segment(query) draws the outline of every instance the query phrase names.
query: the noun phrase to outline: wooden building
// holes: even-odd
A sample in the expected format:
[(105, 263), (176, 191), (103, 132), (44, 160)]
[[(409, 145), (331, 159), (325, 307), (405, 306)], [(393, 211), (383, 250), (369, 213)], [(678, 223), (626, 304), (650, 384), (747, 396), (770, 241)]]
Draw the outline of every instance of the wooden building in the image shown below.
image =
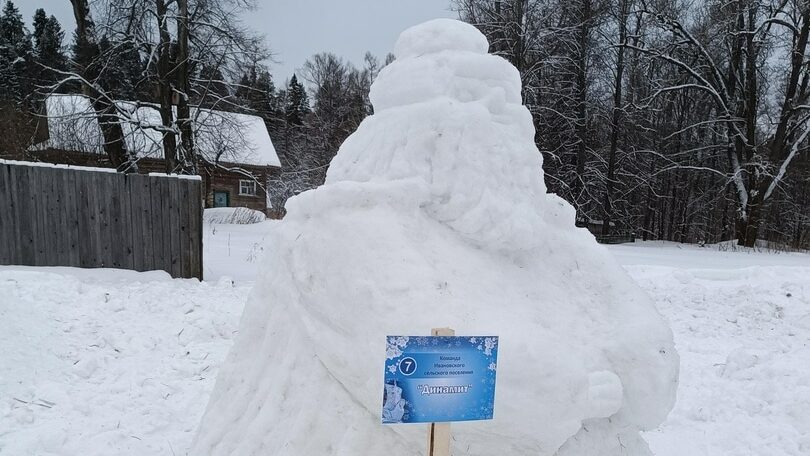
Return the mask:
[[(267, 196), (267, 183), (281, 171), (280, 162), (263, 120), (259, 116), (204, 109), (193, 109), (192, 114), (198, 158), (198, 170), (204, 182), (206, 207), (245, 207), (261, 211), (271, 217), (279, 216), (280, 211), (273, 208)], [(113, 167), (103, 149), (103, 139), (97, 119), (88, 99), (82, 95), (55, 94), (48, 97), (45, 103), (47, 121), (43, 120), (38, 130), (36, 143), (29, 149), (26, 159), (59, 164), (100, 167)], [(136, 152), (139, 173), (165, 173), (160, 126), (160, 116), (156, 106), (151, 104), (122, 101), (116, 103), (129, 117), (129, 122), (122, 122), (127, 150)]]
[(618, 229), (615, 223), (611, 221), (610, 224), (610, 233), (612, 234), (606, 235), (602, 234), (603, 230), (604, 222), (603, 220), (588, 219), (577, 217), (575, 224), (576, 227), (587, 228), (591, 234), (593, 234), (597, 242), (605, 244), (615, 244), (635, 242), (635, 233), (626, 229)]

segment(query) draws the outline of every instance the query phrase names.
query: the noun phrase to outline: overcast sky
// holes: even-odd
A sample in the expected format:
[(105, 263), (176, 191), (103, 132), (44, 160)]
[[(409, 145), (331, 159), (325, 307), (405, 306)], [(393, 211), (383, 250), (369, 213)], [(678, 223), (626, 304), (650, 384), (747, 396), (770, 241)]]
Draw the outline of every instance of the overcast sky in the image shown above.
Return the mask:
[[(276, 61), (270, 65), (278, 86), (303, 64), (306, 59), (317, 52), (330, 51), (360, 65), (365, 51), (370, 51), (381, 59), (391, 50), (399, 33), (406, 28), (426, 20), (439, 17), (457, 17), (450, 9), (450, 0), (256, 0), (260, 8), (244, 17), (246, 24), (265, 36)], [(13, 0), (21, 12), (30, 31), (34, 11), (38, 8), (44, 8), (48, 14), (54, 14), (67, 31), (65, 44), (69, 44), (74, 24), (69, 0)]]

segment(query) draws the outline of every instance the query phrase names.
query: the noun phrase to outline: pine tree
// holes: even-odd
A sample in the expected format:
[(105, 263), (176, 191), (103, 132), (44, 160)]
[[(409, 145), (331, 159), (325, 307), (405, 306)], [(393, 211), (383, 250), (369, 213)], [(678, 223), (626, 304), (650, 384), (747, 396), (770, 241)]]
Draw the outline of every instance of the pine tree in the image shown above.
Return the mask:
[(66, 58), (62, 50), (63, 44), (64, 33), (57, 19), (52, 14), (49, 18), (43, 9), (38, 9), (35, 13), (33, 22), (34, 28), (33, 36), (34, 42), (34, 53), (41, 62), (50, 63), (50, 66), (57, 68), (64, 68), (66, 62)]
[(24, 153), (27, 146), (27, 142), (33, 133), (33, 122), (29, 113), (31, 107), (29, 103), (33, 85), (31, 80), (30, 73), (32, 62), (30, 37), (24, 25), (21, 14), (12, 2), (6, 2), (0, 15), (0, 133), (0, 156), (18, 156)]
[(299, 83), (294, 73), (287, 87), (287, 99), (284, 109), (286, 122), (288, 126), (302, 126), (310, 110), (309, 102), (307, 94), (303, 84)]
[(25, 56), (30, 52), (31, 46), (28, 37), (28, 33), (24, 25), (22, 17), (17, 7), (9, 0), (5, 5), (0, 20), (0, 41), (6, 50), (14, 53), (18, 56)]
[(221, 71), (217, 65), (207, 63), (203, 63), (199, 75), (199, 83), (203, 86), (210, 96), (210, 100), (207, 104), (220, 104), (218, 103), (221, 99), (230, 97), (230, 89)]
[(103, 62), (110, 62), (103, 65), (103, 70), (99, 77), (101, 86), (106, 88), (116, 99), (127, 100), (134, 100), (139, 99), (139, 91), (144, 69), (142, 60), (138, 51), (131, 42), (118, 42), (112, 41), (103, 36), (99, 43)]
[(32, 74), (39, 86), (53, 84), (59, 80), (59, 74), (53, 70), (63, 71), (67, 69), (67, 58), (63, 52), (63, 43), (64, 33), (57, 19), (53, 16), (48, 17), (43, 9), (38, 9), (35, 13), (33, 23), (34, 28), (33, 37), (34, 44), (33, 53), (37, 64)]
[(268, 70), (252, 66), (242, 77), (235, 93), (236, 95), (252, 114), (258, 115), (267, 121), (272, 117), (275, 100), (275, 88)]
[(235, 96), (247, 103), (250, 97), (250, 93), (252, 89), (252, 85), (255, 80), (255, 72), (253, 68), (245, 74), (243, 74), (235, 91)]
[(33, 20), (34, 31), (33, 35), (34, 39), (35, 47), (37, 50), (41, 48), (42, 38), (45, 29), (48, 21), (48, 18), (44, 9), (38, 8), (35, 12)]
[(28, 82), (26, 78), (31, 51), (31, 43), (20, 12), (11, 1), (7, 1), (0, 16), (0, 99), (12, 101), (17, 104), (21, 104), (25, 94), (29, 92)]
[(253, 99), (254, 106), (253, 107), (264, 119), (268, 120), (274, 117), (277, 112), (275, 87), (270, 74), (267, 70), (261, 69), (258, 73), (254, 86), (257, 91)]

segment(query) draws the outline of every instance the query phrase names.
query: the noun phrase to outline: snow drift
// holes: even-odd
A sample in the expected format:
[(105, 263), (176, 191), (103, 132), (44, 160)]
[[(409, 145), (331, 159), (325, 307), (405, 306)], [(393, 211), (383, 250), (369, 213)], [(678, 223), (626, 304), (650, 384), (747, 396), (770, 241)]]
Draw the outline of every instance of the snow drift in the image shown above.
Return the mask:
[(453, 424), (453, 450), (455, 455), (641, 455), (650, 453), (638, 431), (656, 427), (673, 407), (679, 362), (669, 328), (647, 298), (587, 231), (574, 228), (574, 210), (561, 199), (546, 192), (530, 114), (521, 104), (519, 73), (503, 59), (487, 54), (488, 42), (473, 26), (451, 20), (434, 20), (404, 31), (395, 47), (396, 61), (382, 70), (370, 93), (376, 111), (346, 141), (331, 164), (325, 185), (289, 200), (287, 217), (273, 227), (268, 244), (273, 246), (244, 312), (237, 339), (222, 369), (191, 453), (195, 455), (422, 455), (426, 449), (424, 425), (384, 426), (380, 424), (385, 338), (387, 334), (428, 334), (431, 327), (450, 326), (460, 335), (481, 333), (501, 335), (494, 421)]
[(203, 221), (208, 224), (251, 224), (264, 222), (267, 218), (263, 212), (243, 207), (220, 207), (218, 208), (208, 208), (204, 210)]

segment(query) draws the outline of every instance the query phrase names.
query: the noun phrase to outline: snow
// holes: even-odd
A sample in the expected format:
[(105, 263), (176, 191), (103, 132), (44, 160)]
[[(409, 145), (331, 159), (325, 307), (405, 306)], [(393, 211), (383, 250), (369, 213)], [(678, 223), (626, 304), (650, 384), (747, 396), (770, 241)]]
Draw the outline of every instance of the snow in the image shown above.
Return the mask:
[(202, 177), (199, 175), (191, 175), (177, 174), (171, 173), (173, 174), (164, 173), (152, 172), (147, 175), (154, 177), (166, 177), (182, 179), (191, 180), (201, 181)]
[(0, 159), (0, 164), (17, 165), (24, 166), (41, 167), (50, 168), (67, 169), (83, 171), (88, 171), (112, 173), (117, 173), (117, 170), (110, 168), (105, 168), (85, 166), (79, 166), (63, 164), (55, 164), (43, 162), (17, 161), (15, 160)]
[[(89, 171), (111, 173), (115, 174), (118, 170), (111, 168), (107, 168), (61, 164), (56, 164), (44, 162), (18, 161), (12, 160), (0, 159), (0, 164), (5, 164), (26, 166), (52, 168), (63, 169), (68, 169), (82, 171)], [(171, 174), (154, 172), (152, 173), (148, 173), (149, 176), (156, 177), (164, 177), (191, 180), (201, 181), (201, 176), (194, 175)]]
[(222, 207), (218, 208), (209, 208), (205, 209), (203, 219), (204, 223), (211, 224), (249, 224), (262, 222), (266, 220), (266, 216), (263, 212), (242, 207)]
[(694, 268), (698, 265), (708, 270), (737, 269), (749, 267), (770, 266), (796, 266), (803, 267), (808, 266), (808, 255), (804, 253), (785, 252), (766, 249), (754, 249), (736, 246), (733, 241), (719, 244), (702, 246), (662, 241), (649, 241), (615, 245), (611, 247), (611, 253), (624, 265), (653, 265), (673, 267)]
[(486, 40), (473, 26), (442, 19), (405, 30), (396, 46), (397, 60), (382, 70), (370, 93), (376, 111), (344, 142), (330, 166), (325, 185), (289, 200), (285, 219), (270, 226), (265, 244), (272, 246), (247, 302), (235, 343), (222, 367), (190, 455), (342, 455), (417, 454), (424, 454), (424, 427), (379, 425), (383, 385), (379, 370), (385, 358), (386, 334), (426, 334), (433, 327), (450, 326), (460, 335), (480, 333), (500, 335), (495, 420), (454, 425), (452, 446), (457, 454), (649, 455), (639, 431), (655, 429), (666, 417), (674, 402), (679, 363), (669, 328), (652, 303), (587, 231), (574, 228), (574, 210), (558, 197), (546, 194), (530, 113), (521, 105), (519, 73), (502, 58), (486, 54)]
[[(214, 375), (232, 342), (244, 302), (258, 270), (257, 245), (263, 246), (267, 234), (277, 222), (271, 221), (249, 225), (205, 225), (205, 282), (171, 278), (163, 272), (138, 273), (124, 270), (10, 266), (0, 268), (0, 417), (0, 455), (86, 455), (157, 456), (186, 454), (214, 383)], [(810, 255), (757, 252), (720, 252), (715, 246), (704, 248), (671, 243), (650, 242), (613, 246), (609, 248), (671, 322), (682, 361), (677, 405), (662, 426), (644, 434), (656, 456), (807, 455), (810, 425), (807, 360), (810, 335)], [(205, 350), (211, 352), (204, 366), (184, 355), (183, 337), (191, 337), (198, 348), (189, 352), (197, 357)], [(588, 383), (610, 388), (610, 376), (594, 373)], [(85, 380), (90, 364), (76, 359), (96, 359), (97, 369)], [(189, 379), (188, 372), (210, 366), (202, 376)], [(198, 305), (189, 315), (177, 299)], [(610, 408), (611, 395), (605, 394), (599, 407)], [(120, 352), (97, 343), (110, 340)], [(176, 392), (164, 398), (158, 388)]]
[(734, 456), (761, 455), (797, 456), (810, 454), (810, 383), (808, 371), (810, 328), (810, 268), (768, 267), (718, 271), (708, 275), (706, 270), (678, 271), (633, 266), (632, 271), (653, 295), (661, 297), (660, 309), (667, 315), (675, 328), (677, 345), (682, 357), (682, 379), (678, 402), (669, 419), (662, 428), (646, 436), (658, 456), (679, 456), (685, 454)]
[[(535, 172), (540, 162), (523, 156), (537, 151), (499, 136), (531, 129), (512, 125), (523, 114), (509, 106), (508, 74), (491, 74), (492, 91), (453, 65), (476, 67), (475, 59), (437, 50), (419, 52), (434, 41), (486, 59), (460, 26), (431, 23), (422, 32), (412, 30), (396, 66), (441, 71), (448, 77), (429, 87), (428, 78), (412, 87), (421, 101), (410, 102), (406, 94), (377, 93), (387, 102), (342, 148), (323, 188), (294, 198), (287, 219), (246, 225), (205, 223), (205, 282), (170, 278), (164, 272), (0, 266), (0, 455), (108, 455), (141, 456), (207, 454), (207, 445), (238, 445), (240, 456), (255, 448), (261, 454), (423, 454), (425, 426), (385, 427), (379, 424), (380, 371), (387, 333), (426, 333), (431, 327), (451, 325), (460, 333), (497, 332), (501, 335), (495, 421), (452, 425), (456, 454), (553, 454), (559, 445), (561, 454), (644, 454), (644, 438), (656, 456), (810, 455), (810, 347), (810, 254), (651, 242), (601, 247), (583, 230), (573, 230), (573, 213), (555, 197), (545, 195)], [(668, 334), (650, 303), (672, 324), (681, 374), (674, 408), (660, 426), (672, 398), (674, 349), (663, 356), (649, 347), (669, 346)], [(442, 109), (462, 118), (447, 125), (429, 111)], [(407, 80), (389, 66), (385, 78)], [(446, 154), (454, 136), (460, 153)], [(618, 267), (621, 263), (643, 294)], [(425, 93), (446, 93), (435, 100)]]
[(681, 375), (677, 402), (667, 421), (658, 429), (644, 435), (657, 456), (705, 455), (710, 456), (796, 456), (810, 454), (810, 376), (808, 369), (810, 332), (810, 255), (747, 251), (722, 252), (714, 246), (706, 248), (657, 242), (610, 247), (612, 251), (634, 278), (655, 300), (658, 308), (672, 324), (677, 348), (681, 356)]
[[(191, 114), (194, 124), (197, 144), (201, 154), (210, 161), (214, 161), (259, 166), (271, 166), (280, 167), (280, 162), (263, 120), (258, 116), (206, 109), (192, 108)], [(103, 137), (89, 99), (83, 95), (53, 94), (46, 99), (49, 139), (34, 146), (34, 150), (55, 148), (88, 153), (103, 154)], [(163, 158), (162, 135), (159, 129), (163, 128), (159, 112), (156, 105), (126, 101), (116, 101), (117, 108), (126, 113), (122, 125), (128, 149), (137, 151), (140, 157)]]
[(466, 24), (458, 21), (429, 21), (418, 27), (413, 27), (404, 31), (400, 36), (395, 45), (394, 53), (400, 60), (409, 57), (417, 57), (423, 54), (434, 53), (445, 51), (465, 51), (477, 54), (486, 54), (490, 45), (482, 34), (471, 34)]
[(253, 286), (261, 259), (267, 250), (267, 244), (269, 240), (269, 229), (275, 222), (269, 221), (259, 223), (251, 224), (223, 224), (207, 222), (204, 224), (203, 265), (203, 276), (206, 281), (228, 281), (238, 285)]
[(232, 338), (247, 289), (227, 282), (201, 283), (195, 280), (173, 280), (163, 272), (138, 273), (133, 271), (63, 268), (29, 268), (0, 266), (0, 360), (0, 455), (156, 455), (185, 454), (213, 383), (213, 378)]

